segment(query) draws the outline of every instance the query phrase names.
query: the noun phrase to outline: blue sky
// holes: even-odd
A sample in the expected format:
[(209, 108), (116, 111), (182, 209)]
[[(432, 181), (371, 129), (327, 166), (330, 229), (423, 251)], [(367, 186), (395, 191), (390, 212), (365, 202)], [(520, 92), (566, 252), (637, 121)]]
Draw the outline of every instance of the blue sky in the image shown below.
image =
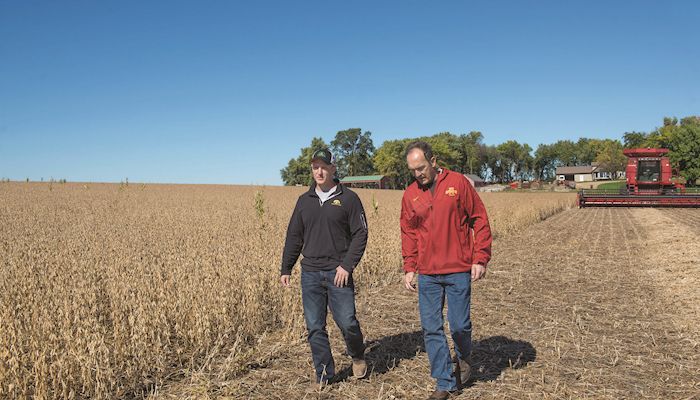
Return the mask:
[(700, 35), (697, 30), (700, 2), (692, 1), (312, 1), (0, 1), (0, 176), (15, 179), (65, 178), (72, 181), (110, 181), (196, 183), (281, 184), (279, 170), (317, 135), (330, 142), (337, 131), (357, 126), (370, 132), (377, 148), (384, 140), (425, 135), (446, 131), (457, 134), (479, 129), (489, 145), (513, 139), (532, 145), (582, 137), (620, 138), (625, 131), (649, 131), (660, 125), (664, 116), (700, 115)]

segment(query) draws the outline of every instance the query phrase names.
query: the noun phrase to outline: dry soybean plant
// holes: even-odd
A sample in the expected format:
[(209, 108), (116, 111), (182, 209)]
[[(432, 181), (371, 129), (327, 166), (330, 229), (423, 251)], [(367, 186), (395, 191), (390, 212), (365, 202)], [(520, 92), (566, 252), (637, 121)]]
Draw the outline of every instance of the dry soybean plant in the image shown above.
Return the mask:
[[(149, 185), (149, 190), (126, 190), (128, 183), (87, 185), (68, 183), (49, 193), (38, 183), (8, 183), (0, 190), (0, 398), (120, 398), (146, 395), (167, 381), (212, 368), (213, 359), (227, 358), (235, 375), (236, 354), (243, 354), (258, 334), (276, 330), (297, 338), (304, 333), (296, 267), (292, 290), (279, 289), (279, 267), (286, 227), (296, 200), (304, 188), (227, 186)], [(401, 272), (399, 216), (401, 191), (357, 190), (369, 212), (370, 238), (357, 278), (360, 286), (368, 288), (395, 283)], [(572, 204), (574, 198), (543, 194), (528, 196), (490, 194), (484, 197), (497, 235), (508, 234)]]

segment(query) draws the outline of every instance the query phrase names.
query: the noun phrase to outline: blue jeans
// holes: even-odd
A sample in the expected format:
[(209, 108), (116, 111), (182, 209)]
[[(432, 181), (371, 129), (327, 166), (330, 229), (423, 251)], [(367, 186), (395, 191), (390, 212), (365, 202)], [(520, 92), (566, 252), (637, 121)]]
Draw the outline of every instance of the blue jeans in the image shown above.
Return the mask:
[(351, 275), (347, 287), (336, 287), (333, 282), (337, 271), (302, 271), (301, 275), (302, 297), (304, 315), (308, 333), (308, 341), (310, 345), (315, 369), (317, 382), (327, 381), (335, 375), (335, 367), (326, 328), (327, 309), (329, 308), (337, 325), (340, 329), (344, 338), (348, 355), (354, 358), (363, 358), (365, 349), (363, 335), (358, 321), (355, 314), (355, 302), (354, 283)]
[(453, 373), (453, 367), (450, 351), (444, 331), (443, 310), (446, 297), (448, 304), (447, 316), (452, 337), (458, 358), (467, 360), (471, 352), (470, 289), (471, 291), (471, 276), (469, 272), (438, 275), (419, 275), (418, 284), (419, 309), (426, 351), (429, 358), (431, 369), (431, 376), (437, 380), (437, 390), (451, 391), (457, 389), (457, 380)]

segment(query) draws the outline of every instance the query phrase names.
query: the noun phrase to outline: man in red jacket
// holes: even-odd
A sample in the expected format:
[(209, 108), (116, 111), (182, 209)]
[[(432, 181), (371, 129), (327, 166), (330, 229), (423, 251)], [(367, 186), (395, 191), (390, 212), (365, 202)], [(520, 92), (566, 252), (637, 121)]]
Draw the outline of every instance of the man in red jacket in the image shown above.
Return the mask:
[[(415, 292), (414, 277), (418, 273), (418, 286), (419, 308), (426, 351), (429, 357), (432, 377), (437, 381), (436, 389), (428, 399), (445, 399), (458, 392), (460, 384), (465, 385), (470, 377), (471, 330), (470, 311), (471, 282), (482, 278), (485, 274), (486, 266), (490, 259), (492, 239), (486, 209), (476, 192), (464, 175), (439, 167), (428, 143), (418, 141), (410, 144), (406, 151), (407, 165), (416, 180), (405, 191), (402, 201), (401, 223), (404, 282), (406, 289)], [(443, 310), (445, 297), (448, 304), (447, 315), (458, 361), (456, 370), (453, 375), (450, 351), (444, 331)]]

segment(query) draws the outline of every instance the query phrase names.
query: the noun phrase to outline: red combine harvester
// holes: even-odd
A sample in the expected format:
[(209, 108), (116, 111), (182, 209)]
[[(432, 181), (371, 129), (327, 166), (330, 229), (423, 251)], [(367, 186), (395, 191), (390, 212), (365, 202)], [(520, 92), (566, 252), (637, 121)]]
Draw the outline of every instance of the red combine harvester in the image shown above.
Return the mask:
[(625, 207), (634, 206), (657, 207), (700, 207), (700, 193), (689, 193), (683, 184), (678, 182), (678, 178), (673, 176), (673, 171), (669, 159), (666, 155), (669, 150), (656, 148), (623, 149), (623, 153), (628, 157), (626, 169), (626, 188), (616, 190), (594, 189), (585, 189), (578, 192), (578, 207), (605, 206), (621, 206)]

